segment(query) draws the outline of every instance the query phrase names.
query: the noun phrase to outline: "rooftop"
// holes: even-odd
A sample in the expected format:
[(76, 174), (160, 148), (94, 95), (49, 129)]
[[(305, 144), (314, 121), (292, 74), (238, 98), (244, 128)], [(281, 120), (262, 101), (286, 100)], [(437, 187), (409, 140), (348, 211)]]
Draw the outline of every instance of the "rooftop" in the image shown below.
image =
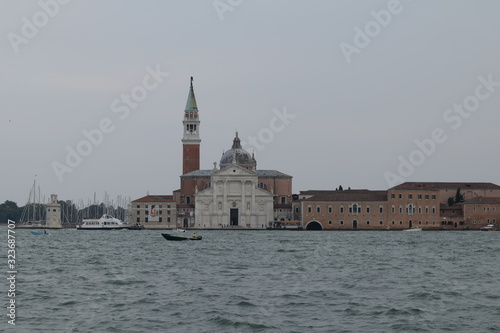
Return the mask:
[(500, 190), (500, 186), (492, 183), (474, 182), (469, 183), (461, 182), (405, 182), (405, 183), (395, 186), (388, 190), (436, 190), (453, 189), (455, 190), (459, 188), (463, 190), (472, 189), (493, 189)]
[(133, 202), (163, 202), (174, 201), (174, 199), (172, 195), (148, 195), (143, 197), (132, 201)]
[[(291, 178), (293, 177), (283, 173), (276, 170), (255, 170), (256, 174), (260, 177), (278, 177), (287, 178)], [(218, 170), (197, 170), (180, 176), (183, 177), (210, 177), (213, 173), (214, 172)]]
[(473, 204), (471, 205), (478, 204), (499, 204), (500, 206), (500, 197), (477, 197), (470, 199), (463, 202), (464, 205)]
[(302, 195), (311, 195), (313, 196), (304, 201), (343, 201), (341, 202), (350, 201), (370, 201), (374, 202), (387, 201), (387, 191), (373, 191), (363, 189), (359, 190), (353, 190), (331, 191), (304, 191), (299, 194)]

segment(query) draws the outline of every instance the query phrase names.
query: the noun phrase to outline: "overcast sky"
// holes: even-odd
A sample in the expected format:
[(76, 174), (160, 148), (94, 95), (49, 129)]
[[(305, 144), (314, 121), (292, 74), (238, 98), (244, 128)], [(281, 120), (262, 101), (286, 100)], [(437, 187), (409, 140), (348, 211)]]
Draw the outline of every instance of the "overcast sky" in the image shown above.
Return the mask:
[[(189, 76), (193, 76), (201, 123), (201, 169), (212, 169), (224, 150), (230, 149), (236, 129), (250, 152), (255, 152), (259, 169), (274, 169), (293, 176), (293, 191), (345, 187), (382, 190), (404, 181), (479, 181), (500, 184), (499, 162), (500, 122), (500, 2), (495, 0), (363, 1), (220, 0), (178, 1), (75, 0), (2, 1), (0, 15), (0, 40), (1, 178), (0, 201), (13, 200), (24, 206), (35, 176), (44, 196), (57, 192), (60, 199), (87, 200), (95, 195), (102, 200), (105, 190), (111, 198), (121, 195), (135, 199), (149, 194), (170, 194), (180, 186), (182, 122), (189, 88)], [(68, 158), (69, 150), (81, 155)]]

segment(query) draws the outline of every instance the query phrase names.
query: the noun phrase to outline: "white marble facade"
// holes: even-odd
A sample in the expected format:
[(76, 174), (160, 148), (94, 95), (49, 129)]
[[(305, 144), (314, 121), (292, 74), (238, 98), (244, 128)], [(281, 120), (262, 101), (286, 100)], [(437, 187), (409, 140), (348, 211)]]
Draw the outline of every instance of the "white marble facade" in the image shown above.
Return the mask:
[(273, 220), (273, 193), (258, 187), (258, 177), (256, 173), (240, 166), (234, 163), (212, 173), (210, 185), (205, 189), (200, 191), (195, 194), (196, 201), (195, 216), (195, 228), (233, 228), (260, 229), (268, 227)]

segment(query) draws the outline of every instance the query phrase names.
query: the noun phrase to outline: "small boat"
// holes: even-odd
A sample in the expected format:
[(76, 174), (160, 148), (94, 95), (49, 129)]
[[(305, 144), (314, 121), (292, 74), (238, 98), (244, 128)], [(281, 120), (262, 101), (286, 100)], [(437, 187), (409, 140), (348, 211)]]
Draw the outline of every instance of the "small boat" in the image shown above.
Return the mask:
[(492, 224), (487, 225), (486, 227), (482, 227), (481, 226), (480, 231), (495, 231), (496, 229), (494, 225)]
[(186, 230), (184, 229), (178, 228), (180, 229), (175, 229), (176, 232), (186, 232)]
[(416, 226), (414, 227), (413, 227), (409, 229), (405, 229), (402, 231), (411, 232), (417, 232), (422, 231), (422, 228), (421, 228), (417, 226)]
[(166, 240), (175, 241), (195, 240), (201, 240), (202, 238), (202, 236), (190, 237), (192, 238), (176, 236), (164, 233), (162, 233), (162, 235)]
[(131, 226), (127, 227), (128, 230), (143, 230), (145, 229), (144, 225), (140, 224), (142, 223), (137, 222), (136, 224)]
[(34, 235), (48, 235), (48, 234), (45, 230), (43, 231), (36, 231), (32, 230), (31, 233)]
[(113, 230), (126, 229), (127, 227), (122, 221), (108, 214), (104, 214), (101, 218), (97, 219), (83, 219), (82, 224), (77, 226), (77, 230)]

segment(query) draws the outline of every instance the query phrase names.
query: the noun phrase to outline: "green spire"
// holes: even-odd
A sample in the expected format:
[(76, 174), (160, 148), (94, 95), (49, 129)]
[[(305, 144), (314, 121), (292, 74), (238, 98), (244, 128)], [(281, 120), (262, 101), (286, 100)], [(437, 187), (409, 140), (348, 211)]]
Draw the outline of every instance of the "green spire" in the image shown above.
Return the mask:
[(193, 78), (191, 75), (191, 80), (190, 89), (186, 105), (185, 111), (198, 111), (197, 105), (194, 93), (193, 84)]

